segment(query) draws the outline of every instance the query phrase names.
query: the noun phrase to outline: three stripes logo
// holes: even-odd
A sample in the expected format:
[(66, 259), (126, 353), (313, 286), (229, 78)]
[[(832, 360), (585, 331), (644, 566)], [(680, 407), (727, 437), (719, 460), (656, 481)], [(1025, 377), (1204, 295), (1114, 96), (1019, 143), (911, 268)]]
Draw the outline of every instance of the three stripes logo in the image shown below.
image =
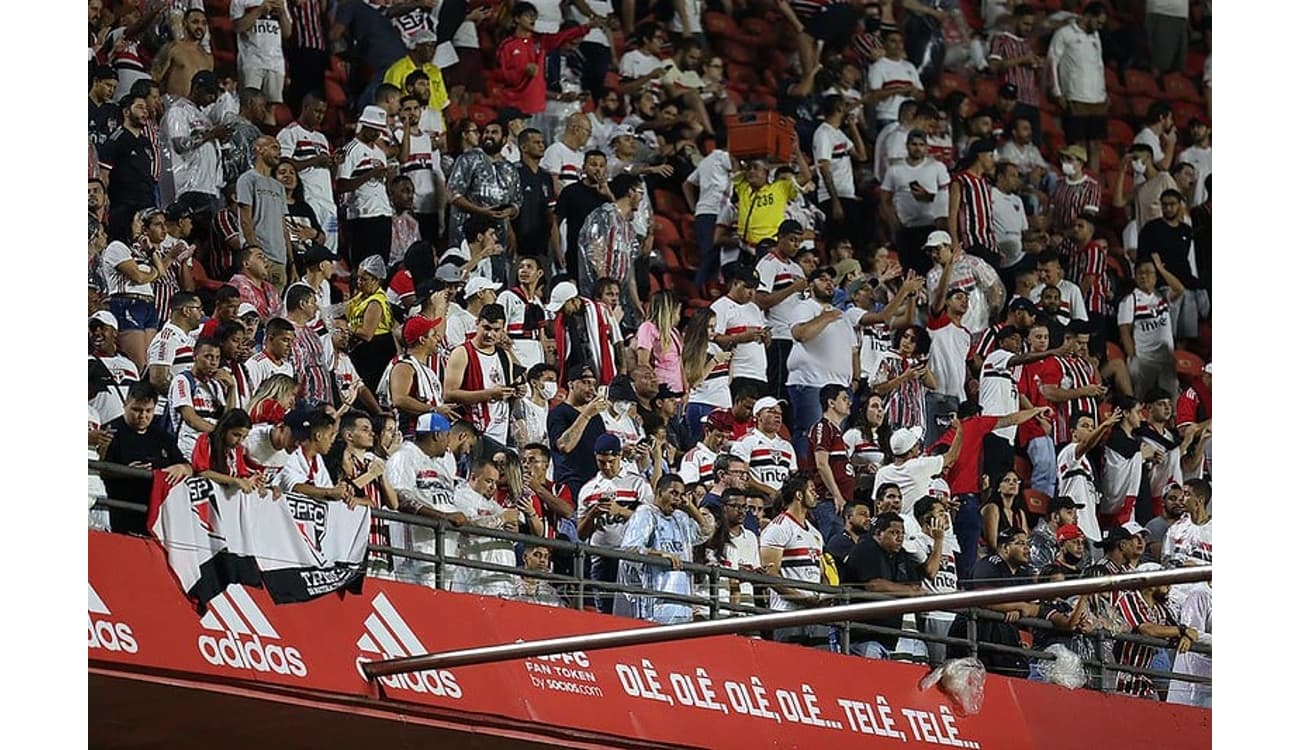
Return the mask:
[(115, 621), (109, 608), (88, 581), (88, 648), (114, 652), (137, 653), (138, 644), (130, 627), (126, 623)]
[[(356, 643), (362, 653), (356, 660), (356, 668), (363, 678), (362, 665), (372, 661), (426, 654), (427, 650), (382, 591), (371, 601), (371, 611), (364, 623), (365, 632)], [(427, 670), (379, 677), (379, 682), (388, 688), (406, 690), (418, 693), (457, 699), (462, 698), (462, 691), (453, 673), (446, 670)]]
[(214, 666), (224, 665), (232, 668), (300, 677), (307, 676), (307, 668), (298, 649), (276, 643), (281, 637), (243, 587), (239, 584), (230, 586), (221, 594), (208, 603), (208, 610), (199, 623), (204, 629), (222, 634), (220, 638), (209, 635), (200, 635), (197, 642), (199, 650), (204, 659)]

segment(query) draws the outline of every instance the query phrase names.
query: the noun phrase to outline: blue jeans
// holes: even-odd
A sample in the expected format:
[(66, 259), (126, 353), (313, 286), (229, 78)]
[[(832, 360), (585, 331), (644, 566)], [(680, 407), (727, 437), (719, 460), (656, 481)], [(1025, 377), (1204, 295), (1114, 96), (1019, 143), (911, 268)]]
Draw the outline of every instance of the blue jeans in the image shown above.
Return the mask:
[(829, 540), (843, 530), (845, 526), (842, 515), (836, 512), (833, 499), (822, 499), (812, 510), (813, 521), (824, 540)]
[(809, 458), (809, 447), (808, 432), (822, 417), (822, 410), (820, 400), (820, 387), (799, 385), (787, 385), (792, 417), (792, 423), (790, 429), (796, 456), (802, 459)]
[(693, 229), (695, 241), (699, 251), (700, 265), (696, 272), (695, 284), (700, 293), (704, 293), (705, 286), (717, 270), (719, 255), (714, 246), (714, 235), (717, 218), (717, 214), (703, 214), (694, 216)]
[(980, 495), (973, 493), (956, 495), (956, 499), (960, 502), (954, 521), (954, 528), (961, 550), (956, 556), (957, 572), (959, 580), (970, 578), (973, 567), (978, 559), (978, 542), (981, 534)]
[(1027, 452), (1031, 465), (1031, 484), (1032, 488), (1045, 494), (1050, 498), (1056, 495), (1057, 474), (1055, 445), (1051, 437), (1041, 436), (1028, 441)]
[(701, 420), (711, 413), (714, 409), (719, 408), (712, 404), (696, 403), (687, 403), (685, 414), (686, 426), (689, 432), (692, 442), (699, 442), (702, 438), (703, 430)]

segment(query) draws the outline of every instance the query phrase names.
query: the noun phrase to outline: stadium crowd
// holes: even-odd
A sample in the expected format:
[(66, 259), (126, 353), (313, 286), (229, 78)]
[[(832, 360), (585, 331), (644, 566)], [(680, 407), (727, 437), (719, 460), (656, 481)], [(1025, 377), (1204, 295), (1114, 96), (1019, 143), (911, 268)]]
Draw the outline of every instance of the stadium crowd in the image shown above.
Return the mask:
[[(686, 595), (700, 588), (681, 560), (902, 596), (1211, 562), (1210, 7), (1209, 1), (823, 0), (489, 0), (89, 0), (89, 445), (93, 458), (165, 470), (170, 482), (197, 475), (248, 493), (295, 492), (325, 500), (402, 510), (448, 521), (663, 556), (663, 567), (595, 557), (586, 571), (546, 548), (453, 534), (450, 554)], [(1209, 587), (999, 605), (1006, 622), (979, 622), (980, 639), (1018, 646), (1020, 616), (1051, 620), (1032, 642), (1076, 647), (1095, 628), (1167, 638), (1171, 649), (1119, 644), (1120, 663), (1208, 672), (1208, 658), (1186, 650), (1209, 639)], [(529, 577), (456, 568), (454, 589), (569, 605), (569, 591)], [(690, 605), (655, 596), (600, 594), (588, 607), (669, 624), (699, 616)], [(862, 656), (940, 661), (960, 650), (903, 636), (875, 635), (851, 648)], [(727, 601), (787, 610), (819, 603), (807, 590), (724, 581)], [(770, 110), (789, 119), (796, 143), (788, 161), (754, 148), (750, 116)], [(373, 543), (429, 552), (433, 534), (374, 519)], [(372, 574), (432, 582), (433, 564), (375, 555)], [(965, 636), (964, 616), (936, 612), (905, 622), (910, 630)], [(980, 652), (992, 671), (1042, 677), (1025, 658)], [(146, 533), (139, 515), (115, 510), (91, 521), (121, 533)], [(146, 499), (148, 482), (107, 480), (113, 498)], [(1115, 690), (1153, 697), (1150, 677), (1119, 675)], [(777, 631), (779, 640), (826, 644), (826, 628)], [(1174, 681), (1168, 699), (1209, 705), (1196, 686)]]

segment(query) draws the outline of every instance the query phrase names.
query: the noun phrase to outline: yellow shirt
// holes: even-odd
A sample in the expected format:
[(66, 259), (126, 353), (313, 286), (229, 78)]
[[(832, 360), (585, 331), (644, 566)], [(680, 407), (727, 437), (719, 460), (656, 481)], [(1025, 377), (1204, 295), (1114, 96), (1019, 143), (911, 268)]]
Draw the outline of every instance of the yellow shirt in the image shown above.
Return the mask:
[(754, 190), (743, 174), (734, 179), (734, 187), (737, 199), (737, 233), (745, 243), (752, 246), (764, 239), (776, 237), (780, 224), (785, 218), (786, 205), (800, 195), (799, 188), (792, 179), (786, 177)]
[(393, 315), (385, 292), (381, 289), (368, 296), (357, 295), (347, 301), (346, 312), (349, 325), (353, 330), (360, 329), (364, 323), (365, 312), (370, 302), (375, 301), (379, 303), (382, 315), (379, 323), (375, 331), (375, 335), (388, 334), (393, 330)]
[[(449, 98), (440, 68), (429, 62), (419, 67), (428, 75), (430, 87), (429, 108), (439, 112), (449, 104)], [(418, 68), (408, 54), (392, 64), (385, 73), (383, 82), (396, 86), (400, 90), (405, 91), (405, 78)]]

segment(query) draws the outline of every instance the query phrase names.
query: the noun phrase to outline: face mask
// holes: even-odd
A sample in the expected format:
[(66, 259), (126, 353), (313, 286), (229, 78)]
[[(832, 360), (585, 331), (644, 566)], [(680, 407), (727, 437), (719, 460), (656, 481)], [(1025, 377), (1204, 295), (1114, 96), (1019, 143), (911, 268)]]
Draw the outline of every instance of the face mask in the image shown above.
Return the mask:
[(543, 382), (541, 385), (540, 392), (544, 399), (548, 400), (552, 399), (556, 396), (558, 389), (558, 383), (554, 382)]
[(613, 412), (620, 417), (626, 416), (630, 411), (633, 405), (629, 402), (617, 402), (613, 403)]
[(1062, 173), (1067, 177), (1074, 177), (1078, 172), (1078, 167), (1072, 162), (1063, 162), (1061, 165)]
[(1137, 159), (1132, 161), (1132, 168), (1134, 173), (1139, 175), (1144, 174), (1145, 170), (1145, 161), (1141, 159)]
[(864, 29), (869, 33), (873, 33), (879, 30), (882, 24), (882, 19), (874, 17), (864, 17), (862, 21)]

